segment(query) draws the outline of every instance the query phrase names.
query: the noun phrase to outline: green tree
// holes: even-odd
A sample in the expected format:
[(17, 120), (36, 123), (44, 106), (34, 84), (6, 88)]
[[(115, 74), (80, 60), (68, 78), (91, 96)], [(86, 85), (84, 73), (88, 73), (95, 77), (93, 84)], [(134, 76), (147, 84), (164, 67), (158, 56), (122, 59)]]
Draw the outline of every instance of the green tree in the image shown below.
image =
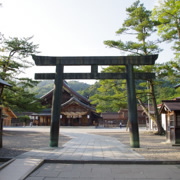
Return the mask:
[(28, 125), (30, 122), (30, 117), (26, 115), (22, 116), (19, 116), (18, 118), (20, 122), (25, 123), (25, 125)]
[(79, 93), (83, 96), (87, 98), (89, 98), (95, 94), (99, 93), (98, 92), (98, 90), (96, 90), (100, 87), (100, 83), (98, 82), (94, 83), (96, 84), (91, 85), (87, 88), (83, 90), (77, 92)]
[[(126, 84), (125, 80), (110, 80), (106, 79), (108, 80), (100, 80), (98, 91), (97, 93), (90, 97), (91, 103), (96, 105), (97, 112), (115, 112), (119, 111), (120, 108), (126, 108), (127, 106), (127, 101)], [(108, 73), (115, 72), (113, 73), (123, 72), (125, 71), (125, 67), (121, 66), (111, 66), (109, 67), (104, 69), (103, 71), (104, 73)]]
[(180, 82), (180, 65), (176, 60), (172, 60), (165, 63), (163, 63), (157, 66), (156, 71), (158, 85), (156, 86), (156, 90), (158, 93), (158, 97), (157, 102), (161, 103), (161, 100), (165, 100), (165, 99), (169, 100), (180, 96), (180, 93), (177, 88), (176, 90), (174, 87)]
[(170, 61), (169, 61), (165, 63), (161, 64), (156, 68), (157, 78), (160, 79), (168, 80), (170, 82), (174, 85), (178, 83), (179, 83), (180, 77), (180, 65), (176, 60), (172, 60)]
[(90, 87), (90, 85), (86, 83), (77, 81), (70, 81), (66, 83), (68, 83), (68, 84), (73, 90), (78, 91), (88, 89), (86, 88)]
[(172, 47), (175, 52), (176, 58), (180, 60), (180, 1), (178, 0), (162, 0), (160, 1), (159, 2), (159, 6), (155, 6), (153, 10), (152, 16), (153, 20), (155, 20), (159, 23), (158, 28), (158, 33), (164, 41), (173, 42), (174, 42), (174, 46)]
[[(156, 45), (161, 41), (157, 39), (156, 41), (151, 41), (152, 38), (150, 38), (153, 33), (157, 31), (156, 26), (157, 23), (153, 21), (150, 19), (151, 15), (151, 11), (147, 10), (146, 9), (142, 3), (141, 5), (139, 0), (138, 0), (130, 7), (126, 9), (128, 16), (128, 17), (124, 22), (122, 26), (116, 33), (118, 35), (123, 35), (123, 34), (127, 35), (132, 36), (133, 41), (129, 41), (123, 42), (122, 40), (116, 41), (112, 40), (104, 41), (104, 44), (110, 47), (119, 49), (120, 51), (124, 51), (128, 53), (128, 55), (140, 55), (138, 56), (145, 55), (156, 54), (160, 52), (162, 50)], [(133, 40), (134, 35), (136, 39), (134, 39)]]
[(29, 93), (28, 88), (29, 87), (33, 87), (38, 83), (28, 78), (19, 78), (18, 75), (24, 71), (24, 70), (32, 65), (27, 59), (30, 55), (37, 52), (38, 45), (34, 45), (32, 41), (32, 37), (28, 37), (30, 38), (7, 38), (9, 39), (2, 38), (2, 40), (0, 50), (0, 75), (2, 79), (7, 81), (9, 84), (13, 85), (13, 87), (9, 89), (10, 88), (3, 89), (0, 93), (4, 105), (9, 107), (13, 109), (15, 111), (37, 111), (41, 109), (42, 108), (39, 101), (35, 98), (35, 94), (33, 93)]
[[(105, 41), (104, 40), (104, 44), (110, 47), (116, 48), (122, 51), (126, 52), (131, 55), (139, 55), (137, 56), (145, 55), (158, 54), (161, 50), (157, 44), (160, 43), (160, 40), (152, 41), (152, 34), (157, 31), (156, 27), (157, 23), (156, 21), (152, 21), (150, 17), (151, 17), (151, 11), (147, 10), (146, 9), (142, 3), (141, 5), (139, 0), (135, 1), (132, 6), (126, 9), (128, 16), (128, 17), (124, 22), (122, 26), (116, 33), (119, 35), (125, 34), (130, 36), (131, 35), (135, 36), (136, 39), (124, 42), (122, 40), (116, 41), (111, 40)], [(154, 88), (154, 84), (152, 80), (149, 80), (150, 90), (150, 95), (153, 103), (154, 111), (155, 112), (154, 117), (151, 118), (156, 120), (156, 122), (158, 127), (158, 134), (163, 134), (164, 132), (163, 127), (162, 129), (160, 117), (158, 113), (156, 101)], [(152, 66), (145, 66), (142, 70), (151, 71), (154, 67)], [(138, 95), (137, 94), (137, 98), (142, 107), (145, 108), (145, 107)], [(152, 115), (147, 111), (148, 117)], [(143, 68), (141, 67), (140, 66), (139, 70)]]

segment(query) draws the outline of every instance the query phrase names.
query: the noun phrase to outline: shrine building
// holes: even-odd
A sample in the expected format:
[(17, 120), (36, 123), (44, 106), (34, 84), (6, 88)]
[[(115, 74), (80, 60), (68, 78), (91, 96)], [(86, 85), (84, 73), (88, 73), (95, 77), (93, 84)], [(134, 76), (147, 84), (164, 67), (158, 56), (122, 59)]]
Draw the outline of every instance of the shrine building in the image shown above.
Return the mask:
[[(90, 104), (89, 100), (75, 91), (70, 87), (66, 81), (63, 81), (62, 97), (62, 101), (61, 108), (62, 108), (60, 116), (60, 125), (63, 126), (88, 126), (97, 125), (98, 121), (102, 118), (100, 116), (97, 112), (96, 114), (96, 109)], [(33, 120), (33, 125), (46, 126), (50, 126), (51, 122), (51, 113), (52, 101), (54, 89), (53, 89), (39, 99), (41, 99), (41, 104), (47, 106), (48, 108), (39, 113), (33, 113), (31, 116), (32, 122)]]

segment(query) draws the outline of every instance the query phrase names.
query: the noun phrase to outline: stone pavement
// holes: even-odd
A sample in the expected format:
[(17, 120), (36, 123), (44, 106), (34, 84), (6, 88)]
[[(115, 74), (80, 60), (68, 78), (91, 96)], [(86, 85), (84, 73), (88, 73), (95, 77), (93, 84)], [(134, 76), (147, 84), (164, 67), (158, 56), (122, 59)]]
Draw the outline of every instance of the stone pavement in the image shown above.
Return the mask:
[(131, 160), (143, 160), (144, 158), (140, 155), (131, 149), (126, 147), (126, 146), (114, 138), (112, 137), (107, 137), (98, 135), (90, 134), (83, 132), (64, 132), (63, 135), (70, 136), (72, 139), (64, 145), (64, 148), (51, 148), (49, 147), (31, 151), (23, 154), (17, 157), (18, 158), (35, 158), (44, 159), (65, 160), (71, 160), (92, 161), (96, 161), (100, 160), (105, 161), (110, 161)]
[[(21, 180), (26, 178), (28, 180), (83, 180), (102, 180), (134, 179), (170, 179), (179, 180), (180, 174), (180, 165), (148, 165), (148, 161), (143, 157), (117, 140), (116, 138), (91, 134), (91, 130), (84, 130), (84, 131), (76, 129), (76, 130), (71, 129), (67, 130), (62, 129), (61, 132), (64, 135), (69, 136), (73, 138), (61, 147), (57, 148), (53, 148), (47, 147), (30, 151), (21, 155), (16, 157), (15, 161), (0, 171), (0, 180)], [(31, 174), (29, 173), (37, 168), (38, 169)], [(38, 167), (42, 164), (43, 160), (45, 160), (43, 165), (39, 168)], [(140, 162), (141, 164), (137, 165), (136, 162)], [(130, 164), (134, 162), (135, 165)], [(144, 162), (146, 165), (142, 165)], [(13, 177), (9, 176), (12, 175)]]
[(152, 180), (169, 180), (167, 179), (179, 180), (180, 178), (180, 166), (176, 165), (145, 165), (147, 166), (141, 165), (121, 165), (89, 164), (56, 164), (46, 163), (43, 165), (37, 170), (29, 176), (26, 180), (146, 180), (144, 179)]

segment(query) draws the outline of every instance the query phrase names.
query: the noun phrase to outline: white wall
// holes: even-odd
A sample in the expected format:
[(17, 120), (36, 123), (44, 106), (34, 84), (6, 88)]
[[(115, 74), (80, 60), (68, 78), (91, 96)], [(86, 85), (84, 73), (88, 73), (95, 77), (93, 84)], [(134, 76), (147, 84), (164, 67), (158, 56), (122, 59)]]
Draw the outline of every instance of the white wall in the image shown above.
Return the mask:
[(163, 127), (165, 131), (166, 129), (166, 114), (162, 113), (161, 116), (162, 127)]

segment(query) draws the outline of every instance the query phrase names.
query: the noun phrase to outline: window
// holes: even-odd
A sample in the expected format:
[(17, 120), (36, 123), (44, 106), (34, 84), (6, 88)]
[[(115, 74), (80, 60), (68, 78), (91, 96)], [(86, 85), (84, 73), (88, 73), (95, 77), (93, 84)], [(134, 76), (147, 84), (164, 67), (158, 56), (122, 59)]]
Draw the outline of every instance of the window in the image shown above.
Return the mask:
[(177, 114), (176, 117), (176, 126), (180, 127), (180, 114)]
[(174, 126), (174, 115), (170, 115), (170, 126)]

